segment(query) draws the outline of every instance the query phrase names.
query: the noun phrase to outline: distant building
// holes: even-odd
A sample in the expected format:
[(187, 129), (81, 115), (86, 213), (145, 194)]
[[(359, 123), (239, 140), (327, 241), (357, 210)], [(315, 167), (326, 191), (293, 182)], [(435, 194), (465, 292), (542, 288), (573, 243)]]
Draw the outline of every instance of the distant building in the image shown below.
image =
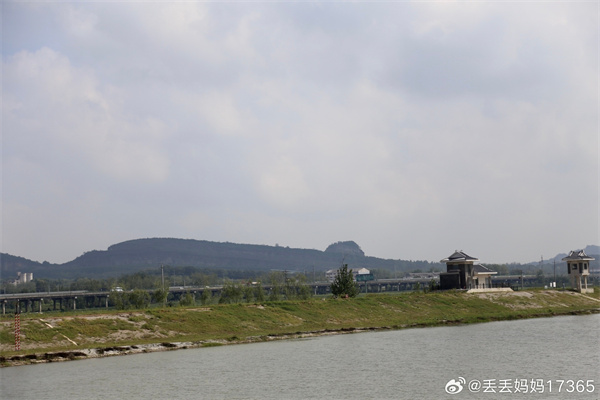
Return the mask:
[(331, 269), (326, 271), (326, 278), (328, 282), (333, 282), (337, 273), (337, 269)]
[[(356, 270), (352, 269), (353, 276), (355, 281), (362, 281), (373, 280), (374, 278), (369, 269), (361, 268)], [(328, 282), (333, 282), (337, 274), (338, 269), (331, 269), (326, 272), (326, 278)]]
[(354, 280), (358, 282), (362, 282), (374, 280), (374, 277), (372, 273), (368, 270), (369, 269), (363, 268), (358, 269), (355, 274), (353, 270), (354, 278)]
[(492, 288), (492, 275), (498, 273), (480, 264), (478, 259), (470, 256), (462, 251), (455, 251), (452, 255), (442, 260), (447, 266), (447, 272), (440, 274), (440, 287), (442, 290), (455, 289), (487, 289)]
[(25, 273), (17, 272), (17, 279), (11, 282), (12, 284), (16, 286), (16, 285), (29, 282), (33, 280), (33, 273)]
[[(587, 287), (587, 279), (590, 274), (589, 262), (596, 259), (588, 256), (583, 250), (570, 251), (567, 257), (561, 259), (567, 262), (567, 268), (571, 283), (572, 288), (581, 293), (593, 293), (595, 289)], [(582, 282), (582, 277), (583, 279), (583, 285)]]

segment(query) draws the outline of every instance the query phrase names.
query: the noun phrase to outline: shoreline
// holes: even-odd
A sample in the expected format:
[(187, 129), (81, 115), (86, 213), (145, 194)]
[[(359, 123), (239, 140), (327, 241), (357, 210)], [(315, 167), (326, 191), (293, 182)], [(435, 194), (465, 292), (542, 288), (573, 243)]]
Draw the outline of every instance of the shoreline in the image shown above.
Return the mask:
[(545, 312), (523, 316), (511, 316), (504, 318), (496, 318), (490, 317), (482, 321), (441, 320), (430, 323), (418, 323), (388, 326), (329, 329), (290, 333), (285, 333), (246, 337), (245, 339), (215, 339), (195, 341), (165, 341), (157, 343), (99, 347), (49, 352), (33, 352), (11, 356), (0, 356), (0, 368), (80, 360), (168, 351), (241, 344), (258, 343), (279, 340), (289, 340), (334, 335), (405, 329), (469, 325), (475, 323), (481, 323), (538, 318), (547, 318), (574, 315), (587, 315), (600, 314), (600, 308), (578, 310), (561, 312)]

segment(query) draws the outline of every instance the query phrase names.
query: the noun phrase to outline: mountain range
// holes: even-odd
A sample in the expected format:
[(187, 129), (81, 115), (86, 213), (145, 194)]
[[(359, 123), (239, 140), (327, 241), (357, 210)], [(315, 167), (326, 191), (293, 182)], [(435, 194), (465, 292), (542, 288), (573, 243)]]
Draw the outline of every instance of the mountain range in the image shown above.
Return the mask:
[[(598, 260), (600, 253), (600, 246), (594, 245), (589, 245), (584, 248), (583, 249), (586, 254), (592, 257), (596, 258), (596, 260)], [(561, 259), (565, 257), (569, 254), (565, 253), (560, 253), (556, 255), (556, 256), (544, 261), (554, 261), (558, 262), (563, 260)], [(537, 263), (540, 261), (535, 261), (537, 262), (533, 262), (533, 263)], [(579, 250), (581, 249), (576, 249)]]
[(384, 259), (366, 256), (358, 244), (352, 241), (337, 242), (330, 245), (325, 251), (274, 246), (216, 242), (188, 239), (166, 238), (149, 238), (131, 240), (113, 245), (106, 250), (95, 250), (87, 252), (73, 260), (62, 264), (41, 263), (24, 258), (7, 254), (0, 254), (0, 269), (3, 279), (12, 279), (16, 277), (17, 271), (34, 273), (34, 277), (58, 279), (65, 278), (73, 279), (78, 277), (103, 278), (155, 268), (165, 265), (176, 267), (192, 267), (218, 269), (266, 271), (274, 269), (296, 271), (322, 271), (338, 267), (343, 263), (348, 264), (350, 268), (362, 267), (406, 271), (435, 267), (440, 268), (442, 264), (425, 261), (409, 261)]
[[(358, 244), (353, 241), (342, 241), (331, 244), (323, 251), (311, 249), (302, 249), (278, 246), (259, 245), (172, 238), (149, 238), (131, 240), (112, 245), (106, 250), (94, 250), (87, 252), (73, 260), (62, 264), (42, 263), (17, 256), (0, 253), (0, 279), (15, 279), (18, 272), (32, 272), (36, 278), (73, 279), (82, 277), (93, 278), (117, 277), (123, 274), (158, 268), (162, 265), (174, 267), (189, 267), (234, 270), (250, 270), (257, 271), (284, 270), (305, 272), (320, 271), (337, 268), (343, 263), (352, 268), (384, 269), (401, 272), (407, 272), (419, 269), (425, 271), (435, 268), (439, 270), (445, 270), (445, 265), (437, 262), (396, 260), (366, 256)], [(600, 260), (600, 246), (591, 245), (584, 248), (588, 255)], [(548, 263), (553, 260), (560, 261), (567, 254), (559, 254), (544, 261)]]

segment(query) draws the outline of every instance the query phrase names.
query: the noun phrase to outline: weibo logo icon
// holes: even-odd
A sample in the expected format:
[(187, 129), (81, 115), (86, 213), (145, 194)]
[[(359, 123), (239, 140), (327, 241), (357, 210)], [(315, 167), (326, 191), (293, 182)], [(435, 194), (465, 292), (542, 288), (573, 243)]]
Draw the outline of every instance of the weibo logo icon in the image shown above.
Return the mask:
[(466, 382), (466, 381), (463, 377), (459, 377), (458, 380), (451, 379), (446, 385), (445, 387), (445, 391), (449, 394), (455, 394), (459, 393), (463, 390), (463, 386)]

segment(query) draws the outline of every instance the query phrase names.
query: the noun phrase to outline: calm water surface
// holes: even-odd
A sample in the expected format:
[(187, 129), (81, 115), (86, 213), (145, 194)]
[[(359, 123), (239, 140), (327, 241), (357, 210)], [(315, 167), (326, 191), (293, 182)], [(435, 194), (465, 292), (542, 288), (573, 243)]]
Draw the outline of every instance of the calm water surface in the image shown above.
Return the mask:
[[(7, 368), (0, 369), (0, 398), (5, 399), (240, 399), (483, 399), (600, 399), (600, 314), (497, 322), (463, 326), (416, 329), (330, 336), (307, 339), (206, 348)], [(458, 394), (448, 394), (445, 390), (447, 383), (454, 378), (463, 388)], [(482, 385), (478, 392), (471, 392), (467, 385), (476, 379)], [(519, 380), (518, 389), (528, 393), (515, 393), (515, 380)]]

